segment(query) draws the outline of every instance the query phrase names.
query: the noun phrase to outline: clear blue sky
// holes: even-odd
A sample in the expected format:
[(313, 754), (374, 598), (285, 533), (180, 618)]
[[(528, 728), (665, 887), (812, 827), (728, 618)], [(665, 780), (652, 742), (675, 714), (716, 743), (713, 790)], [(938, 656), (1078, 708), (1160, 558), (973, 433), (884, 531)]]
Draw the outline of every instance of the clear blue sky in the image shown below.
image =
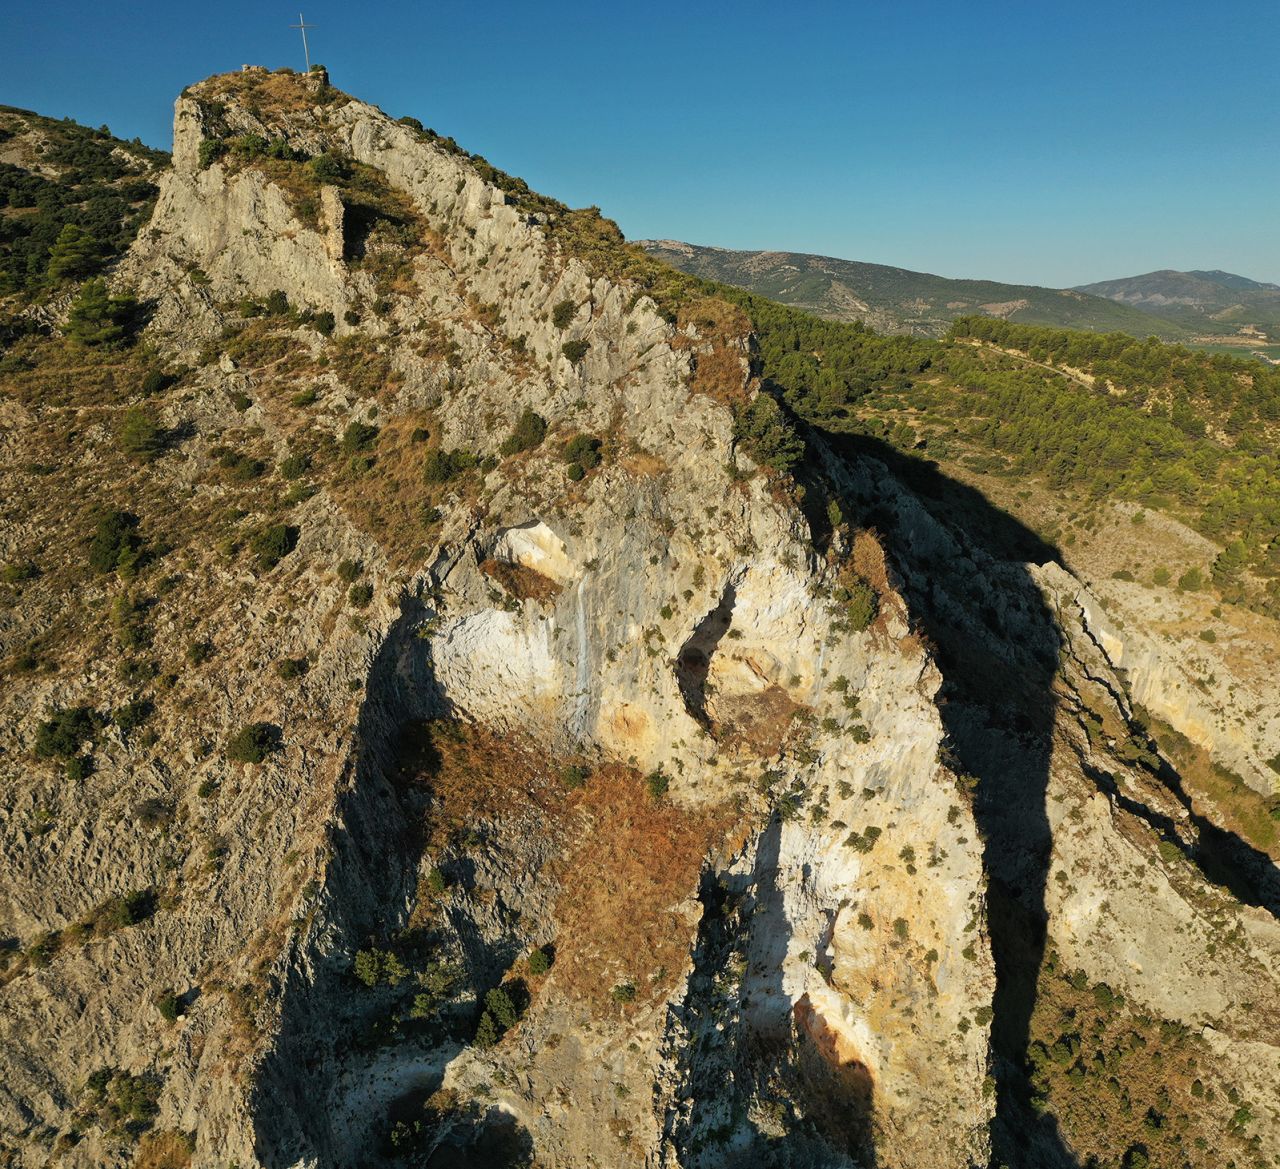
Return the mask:
[[(1061, 285), (1169, 268), (1221, 268), (1280, 283), (1280, 9), (1275, 0), (1163, 1), (847, 0), (843, 3), (651, 2), (340, 3), (314, 0), (306, 6), (314, 58), (329, 66), (334, 84), (397, 115), (411, 114), (570, 205), (598, 204), (632, 238), (659, 236), (730, 247), (810, 251), (961, 276)], [(8, 3), (0, 10), (0, 101), (87, 122), (167, 148), (172, 99), (190, 81), (249, 62), (302, 67), (294, 8), (245, 0), (192, 4)]]

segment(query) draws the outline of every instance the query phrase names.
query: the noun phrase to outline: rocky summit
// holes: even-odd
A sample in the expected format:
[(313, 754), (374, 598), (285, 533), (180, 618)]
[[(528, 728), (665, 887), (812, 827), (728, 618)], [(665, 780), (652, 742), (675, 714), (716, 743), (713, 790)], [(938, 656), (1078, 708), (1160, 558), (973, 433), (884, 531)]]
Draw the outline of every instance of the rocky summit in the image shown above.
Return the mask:
[[(627, 244), (610, 221), (548, 199), (411, 118), (396, 120), (310, 74), (248, 69), (192, 85), (176, 101), (173, 156), (127, 250), (79, 273), (75, 232), (57, 237), (64, 283), (0, 317), (3, 612), (0, 624), (0, 1166), (431, 1166), (662, 1167), (1264, 1166), (1280, 1163), (1280, 894), (1273, 798), (1280, 748), (1274, 617), (1242, 606), (1231, 637), (1200, 638), (1216, 600), (1190, 588), (1167, 600), (1075, 562), (968, 479), (869, 438), (856, 442), (795, 417), (764, 373), (751, 309)], [(1209, 559), (1217, 549), (1178, 520), (1119, 501), (1119, 541), (1162, 537)], [(15, 168), (33, 131), (14, 128), (2, 145)]]

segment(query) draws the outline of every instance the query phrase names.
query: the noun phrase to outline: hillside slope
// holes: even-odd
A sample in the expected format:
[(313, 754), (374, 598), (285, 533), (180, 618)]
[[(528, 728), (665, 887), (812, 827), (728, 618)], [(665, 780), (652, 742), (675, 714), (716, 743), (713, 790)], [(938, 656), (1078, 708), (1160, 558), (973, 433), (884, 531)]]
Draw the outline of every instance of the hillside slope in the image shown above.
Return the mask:
[(1138, 276), (1105, 281), (1079, 286), (1077, 291), (1102, 297), (1160, 315), (1198, 333), (1219, 335), (1255, 330), (1263, 335), (1259, 340), (1280, 341), (1280, 286), (1257, 281), (1222, 271), (1188, 271), (1161, 270)]
[[(544, 198), (411, 119), (396, 120), (311, 76), (252, 69), (192, 85), (176, 102), (174, 151), (149, 222), (103, 283), (67, 277), (33, 305), (15, 302), (0, 364), (0, 590), (0, 704), (0, 1159), (14, 1165), (344, 1166), (361, 1164), (924, 1167), (1263, 1163), (1280, 1155), (1279, 896), (1273, 859), (1185, 786), (1129, 688), (1165, 695), (1168, 729), (1217, 751), (1218, 717), (1254, 720), (1249, 760), (1275, 735), (1274, 696), (1185, 683), (1164, 641), (1099, 598), (1045, 541), (966, 484), (819, 410), (834, 384), (800, 360), (775, 360), (776, 323), (628, 247), (610, 222)], [(917, 343), (859, 333), (886, 384), (899, 380), (876, 347)]]
[(147, 218), (156, 195), (154, 177), (169, 159), (162, 152), (111, 137), (105, 128), (95, 131), (67, 120), (58, 121), (10, 106), (0, 106), (0, 294), (34, 291), (48, 284), (51, 252), (69, 226), (72, 230), (54, 254), (54, 277), (92, 275), (125, 250)]
[(886, 266), (813, 255), (780, 252), (736, 251), (663, 240), (641, 242), (650, 254), (699, 277), (742, 287), (774, 300), (832, 319), (863, 322), (879, 331), (933, 337), (944, 335), (953, 319), (977, 312), (1016, 322), (1097, 331), (1124, 331), (1140, 338), (1153, 334), (1172, 340), (1185, 335), (1181, 325), (1147, 311), (1081, 292), (976, 280), (958, 280)]

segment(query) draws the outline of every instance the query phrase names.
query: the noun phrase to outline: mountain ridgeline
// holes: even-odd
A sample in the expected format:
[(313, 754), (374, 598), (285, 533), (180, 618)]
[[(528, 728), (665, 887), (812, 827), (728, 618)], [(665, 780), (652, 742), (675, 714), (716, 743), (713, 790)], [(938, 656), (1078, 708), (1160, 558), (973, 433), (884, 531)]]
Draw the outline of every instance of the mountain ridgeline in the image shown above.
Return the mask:
[(1260, 282), (1222, 271), (1187, 271), (1162, 270), (1138, 276), (1080, 285), (1076, 291), (1113, 300), (1160, 316), (1200, 334), (1228, 334), (1242, 329), (1262, 334), (1265, 339), (1280, 340), (1280, 286), (1273, 283)]
[[(0, 309), (0, 888), (0, 1166), (11, 1167), (588, 1169), (975, 1169), (1257, 1169), (1280, 1161), (1280, 709), (1279, 374), (1267, 367), (1129, 335), (1137, 309), (1076, 293), (942, 289), (915, 300), (899, 272), (879, 331), (669, 266), (598, 213), (549, 199), (412, 117), (393, 118), (310, 74), (247, 67), (182, 91), (168, 164), (98, 133), (7, 112)], [(1020, 320), (1059, 297), (1079, 331)], [(806, 297), (825, 314), (836, 277), (820, 273)]]
[(1063, 290), (979, 280), (954, 279), (887, 266), (798, 253), (720, 249), (667, 240), (641, 242), (646, 251), (672, 265), (704, 279), (745, 288), (768, 298), (832, 320), (859, 321), (880, 331), (939, 338), (958, 317), (980, 313), (1015, 322), (1104, 332), (1117, 331), (1180, 341), (1189, 335), (1183, 323), (1085, 290)]

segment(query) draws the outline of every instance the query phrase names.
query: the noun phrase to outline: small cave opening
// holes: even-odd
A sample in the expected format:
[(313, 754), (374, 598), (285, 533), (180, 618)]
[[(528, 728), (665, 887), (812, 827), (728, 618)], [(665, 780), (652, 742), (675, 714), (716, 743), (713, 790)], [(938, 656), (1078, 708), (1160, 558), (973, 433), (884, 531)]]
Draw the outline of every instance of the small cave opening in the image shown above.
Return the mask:
[(726, 584), (718, 603), (695, 627), (678, 652), (675, 666), (676, 678), (687, 712), (704, 727), (710, 727), (711, 720), (706, 707), (706, 686), (712, 657), (731, 625), (736, 594), (733, 584)]

